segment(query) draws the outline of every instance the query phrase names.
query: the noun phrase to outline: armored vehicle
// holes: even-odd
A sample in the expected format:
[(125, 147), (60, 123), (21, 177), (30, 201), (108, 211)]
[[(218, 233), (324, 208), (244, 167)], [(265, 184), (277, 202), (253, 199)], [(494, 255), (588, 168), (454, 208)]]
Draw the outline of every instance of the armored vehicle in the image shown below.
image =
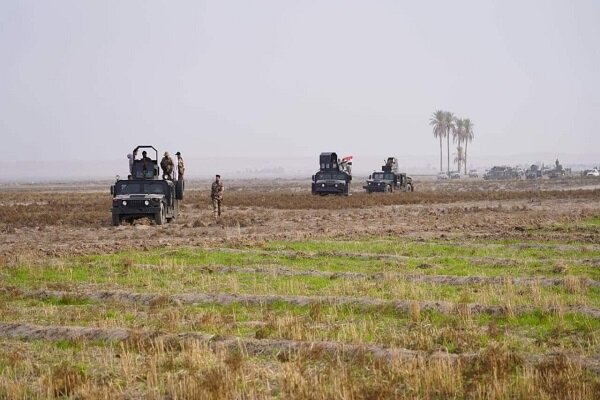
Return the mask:
[(557, 158), (555, 162), (555, 166), (553, 169), (549, 169), (546, 171), (544, 171), (544, 174), (548, 176), (549, 178), (554, 179), (558, 178), (563, 177), (569, 174), (570, 176), (570, 169), (565, 169), (560, 163), (558, 159)]
[(494, 166), (484, 174), (483, 178), (486, 180), (501, 180), (520, 179), (520, 175), (518, 170), (512, 167), (506, 166)]
[(470, 169), (468, 175), (469, 178), (478, 178), (478, 173), (477, 169)]
[[(152, 219), (158, 225), (173, 221), (177, 218), (179, 210), (179, 203), (183, 198), (184, 185), (182, 180), (175, 182), (165, 176), (159, 177), (158, 152), (153, 146), (144, 145), (135, 147), (130, 159), (130, 174), (126, 180), (118, 178), (111, 188), (111, 193), (113, 197), (112, 208), (112, 224), (117, 227), (123, 221), (131, 223), (135, 220), (146, 217)], [(148, 157), (146, 149), (154, 151), (155, 158)], [(138, 150), (142, 150), (142, 158), (137, 158)]]
[(335, 152), (325, 152), (320, 154), (319, 160), (320, 164), (320, 169), (312, 177), (312, 194), (326, 195), (331, 194), (343, 195), (348, 196), (350, 189), (350, 183), (352, 179), (351, 171), (352, 161), (352, 157), (346, 157), (340, 160)]
[(525, 172), (525, 176), (527, 180), (536, 179), (541, 179), (542, 177), (542, 170), (538, 165), (534, 164), (532, 164)]
[(367, 193), (378, 192), (390, 193), (396, 190), (402, 190), (408, 192), (414, 191), (414, 188), (412, 178), (405, 173), (399, 173), (397, 159), (393, 157), (389, 157), (385, 163), (381, 168), (381, 172), (376, 171), (371, 174), (363, 187)]

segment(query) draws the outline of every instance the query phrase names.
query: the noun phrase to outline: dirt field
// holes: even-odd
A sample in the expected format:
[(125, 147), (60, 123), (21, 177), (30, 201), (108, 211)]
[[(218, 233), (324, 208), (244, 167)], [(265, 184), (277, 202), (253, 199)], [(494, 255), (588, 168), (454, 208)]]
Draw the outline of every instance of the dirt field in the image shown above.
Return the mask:
[(110, 197), (107, 186), (54, 185), (1, 188), (0, 197), (0, 398), (145, 398), (168, 399), (224, 398), (483, 398), (600, 398), (600, 180), (576, 179), (508, 182), (460, 181), (438, 182), (421, 178), (414, 193), (364, 194), (356, 181), (350, 197), (311, 197), (310, 182), (226, 182), (224, 218), (214, 221), (208, 200), (208, 182), (189, 182), (181, 216), (176, 223), (157, 227), (144, 219), (132, 225), (110, 226)]

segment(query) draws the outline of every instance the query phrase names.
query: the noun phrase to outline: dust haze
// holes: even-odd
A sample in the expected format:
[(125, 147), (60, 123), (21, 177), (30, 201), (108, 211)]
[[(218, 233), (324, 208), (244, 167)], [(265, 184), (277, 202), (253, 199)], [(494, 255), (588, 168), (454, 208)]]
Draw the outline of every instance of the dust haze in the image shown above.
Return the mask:
[(435, 173), (440, 150), (428, 124), (431, 113), (442, 108), (474, 122), (475, 138), (469, 145), (469, 160), (473, 168), (484, 168), (494, 163), (527, 164), (539, 161), (549, 163), (559, 156), (564, 165), (585, 168), (600, 163), (598, 135), (592, 133), (600, 122), (600, 52), (598, 48), (600, 3), (592, 1), (515, 2), (470, 1), (421, 3), (338, 1), (315, 2), (119, 1), (96, 2), (62, 1), (48, 2), (22, 1), (0, 3), (0, 133), (0, 180), (110, 178), (127, 173), (125, 156), (137, 144), (152, 144), (162, 151), (182, 151), (191, 177), (203, 177), (219, 172), (249, 177), (274, 176), (309, 176), (317, 167), (317, 156), (322, 150), (354, 155), (357, 174), (368, 174), (385, 156), (398, 156), (401, 166), (415, 173)]

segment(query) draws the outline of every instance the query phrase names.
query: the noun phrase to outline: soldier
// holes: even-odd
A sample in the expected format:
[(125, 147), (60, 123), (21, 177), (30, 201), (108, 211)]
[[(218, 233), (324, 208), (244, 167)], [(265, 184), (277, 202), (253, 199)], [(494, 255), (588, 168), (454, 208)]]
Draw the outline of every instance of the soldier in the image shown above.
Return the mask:
[(147, 170), (153, 170), (152, 161), (148, 156), (147, 158), (147, 153), (146, 151), (142, 151), (142, 156), (141, 160), (142, 162), (142, 166), (143, 174), (145, 175)]
[(131, 152), (130, 154), (127, 154), (127, 156), (129, 164), (129, 174), (133, 174), (133, 166), (134, 156)]
[(220, 180), (220, 175), (216, 174), (215, 180), (212, 184), (211, 189), (211, 196), (213, 208), (214, 217), (216, 218), (221, 215), (221, 206), (223, 197), (223, 193), (224, 187)]
[(183, 181), (184, 177), (184, 173), (185, 169), (184, 162), (180, 152), (178, 151), (176, 154), (176, 155), (178, 159), (177, 167), (178, 175), (178, 179), (179, 181)]
[(165, 152), (163, 157), (160, 163), (160, 165), (163, 171), (163, 175), (165, 175), (167, 179), (171, 179), (172, 181), (172, 177), (174, 166), (174, 165), (173, 161), (168, 152)]

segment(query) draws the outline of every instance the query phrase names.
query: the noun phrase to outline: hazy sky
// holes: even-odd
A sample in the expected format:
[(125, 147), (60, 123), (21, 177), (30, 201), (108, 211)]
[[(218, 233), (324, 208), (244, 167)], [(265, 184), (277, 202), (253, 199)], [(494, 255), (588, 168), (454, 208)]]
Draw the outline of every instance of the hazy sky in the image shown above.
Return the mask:
[(273, 153), (315, 156), (321, 151), (374, 155), (431, 154), (433, 164), (439, 148), (427, 123), (432, 112), (439, 108), (473, 119), (476, 139), (469, 148), (475, 154), (554, 153), (598, 153), (600, 142), (600, 1), (348, 1), (257, 1), (81, 1), (32, 1), (2, 0), (0, 8), (0, 161), (52, 160), (102, 160), (122, 158), (137, 143), (147, 143), (192, 157), (235, 156), (241, 155), (265, 157)]

